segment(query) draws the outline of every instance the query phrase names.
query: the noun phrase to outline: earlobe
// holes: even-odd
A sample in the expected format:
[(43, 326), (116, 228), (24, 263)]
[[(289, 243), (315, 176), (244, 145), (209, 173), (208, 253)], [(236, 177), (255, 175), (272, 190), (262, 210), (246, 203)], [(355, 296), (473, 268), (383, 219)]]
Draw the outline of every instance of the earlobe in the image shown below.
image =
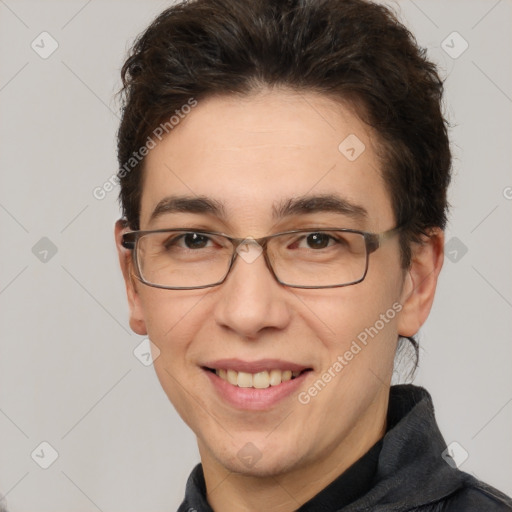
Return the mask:
[(137, 283), (133, 273), (133, 263), (131, 251), (122, 246), (122, 234), (127, 231), (126, 221), (122, 220), (117, 220), (115, 227), (115, 238), (119, 261), (125, 283), (128, 302), (130, 310), (130, 318), (129, 323), (131, 328), (136, 334), (143, 335), (147, 335), (147, 331), (144, 318), (141, 300), (137, 290)]
[(444, 234), (441, 229), (437, 228), (430, 231), (429, 236), (424, 238), (421, 244), (413, 244), (411, 264), (406, 273), (401, 298), (403, 308), (398, 319), (398, 334), (405, 337), (415, 335), (427, 319), (433, 303), (438, 278), (443, 264), (444, 254)]

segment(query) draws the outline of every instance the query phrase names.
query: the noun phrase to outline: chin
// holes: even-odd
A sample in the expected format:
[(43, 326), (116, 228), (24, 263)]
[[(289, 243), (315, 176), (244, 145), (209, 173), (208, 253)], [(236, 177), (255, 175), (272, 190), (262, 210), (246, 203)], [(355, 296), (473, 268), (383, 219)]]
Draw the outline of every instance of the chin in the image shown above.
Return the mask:
[(225, 464), (223, 464), (225, 468), (234, 473), (249, 477), (266, 478), (279, 476), (280, 474), (284, 474), (292, 470), (297, 461), (287, 460), (282, 460), (264, 461), (264, 457), (251, 466), (248, 464), (241, 462), (237, 459), (232, 459)]
[(274, 477), (288, 472), (300, 466), (302, 457), (297, 452), (297, 444), (287, 447), (282, 444), (275, 446), (269, 443), (264, 447), (259, 449), (263, 443), (245, 441), (240, 444), (241, 448), (237, 447), (233, 450), (233, 445), (229, 449), (229, 453), (215, 453), (215, 450), (212, 451), (220, 464), (231, 472), (242, 475), (262, 478), (269, 477)]

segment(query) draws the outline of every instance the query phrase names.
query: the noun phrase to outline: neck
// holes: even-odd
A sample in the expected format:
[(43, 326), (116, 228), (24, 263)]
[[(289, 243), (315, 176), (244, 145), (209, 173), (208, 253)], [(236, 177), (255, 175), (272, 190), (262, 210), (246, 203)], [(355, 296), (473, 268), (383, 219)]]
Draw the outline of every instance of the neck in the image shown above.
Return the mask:
[(200, 440), (198, 440), (207, 491), (208, 502), (214, 511), (231, 512), (258, 512), (262, 510), (271, 510), (277, 512), (290, 512), (295, 511), (325, 488), (365, 454), (377, 442), (383, 437), (386, 431), (386, 418), (388, 403), (388, 393), (383, 394), (340, 442), (324, 454), (319, 454), (315, 460), (302, 461), (294, 468), (284, 473), (272, 474), (265, 476), (257, 476), (231, 472), (217, 460)]

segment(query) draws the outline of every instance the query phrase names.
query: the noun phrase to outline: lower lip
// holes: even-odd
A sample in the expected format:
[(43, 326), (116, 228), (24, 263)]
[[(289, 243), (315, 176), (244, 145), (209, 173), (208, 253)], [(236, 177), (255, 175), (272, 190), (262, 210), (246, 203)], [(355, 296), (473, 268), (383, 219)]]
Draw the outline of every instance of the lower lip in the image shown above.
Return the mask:
[(214, 387), (217, 393), (227, 402), (234, 407), (239, 409), (246, 410), (260, 411), (269, 409), (285, 398), (288, 397), (298, 390), (309, 372), (305, 371), (295, 378), (284, 382), (276, 386), (270, 386), (264, 389), (248, 388), (242, 388), (231, 384), (218, 376), (214, 373), (208, 370), (204, 370)]

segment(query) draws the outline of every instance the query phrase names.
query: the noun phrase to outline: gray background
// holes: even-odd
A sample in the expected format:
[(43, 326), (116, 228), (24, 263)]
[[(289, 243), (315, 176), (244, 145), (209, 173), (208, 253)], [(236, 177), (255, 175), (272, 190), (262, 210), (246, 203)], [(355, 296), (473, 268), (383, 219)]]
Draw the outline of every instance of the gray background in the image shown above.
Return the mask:
[[(113, 97), (119, 86), (119, 70), (130, 42), (169, 1), (48, 1), (0, 0), (0, 215), (2, 258), (0, 269), (0, 492), (6, 494), (9, 511), (174, 511), (181, 501), (188, 473), (199, 459), (194, 437), (182, 423), (162, 391), (151, 366), (146, 366), (132, 353), (143, 339), (129, 331), (124, 290), (113, 243), (113, 225), (118, 216), (117, 188), (99, 202), (91, 193), (116, 171), (115, 134), (118, 123), (118, 106)], [(414, 381), (431, 391), (440, 425), (448, 443), (456, 440), (470, 455), (460, 467), (512, 495), (512, 349), (511, 196), (512, 86), (511, 1), (406, 1), (395, 2), (414, 34), (447, 76), (447, 112), (453, 125), (454, 177), (450, 198), (453, 208), (447, 236), (450, 245), (432, 314), (421, 333), (421, 367)], [(51, 41), (37, 36), (47, 30), (60, 46), (45, 60), (30, 46), (34, 39), (40, 53), (51, 49)], [(59, 453), (49, 469), (39, 467), (52, 461), (45, 440)], [(452, 32), (457, 31), (470, 46), (459, 56), (465, 42)]]

